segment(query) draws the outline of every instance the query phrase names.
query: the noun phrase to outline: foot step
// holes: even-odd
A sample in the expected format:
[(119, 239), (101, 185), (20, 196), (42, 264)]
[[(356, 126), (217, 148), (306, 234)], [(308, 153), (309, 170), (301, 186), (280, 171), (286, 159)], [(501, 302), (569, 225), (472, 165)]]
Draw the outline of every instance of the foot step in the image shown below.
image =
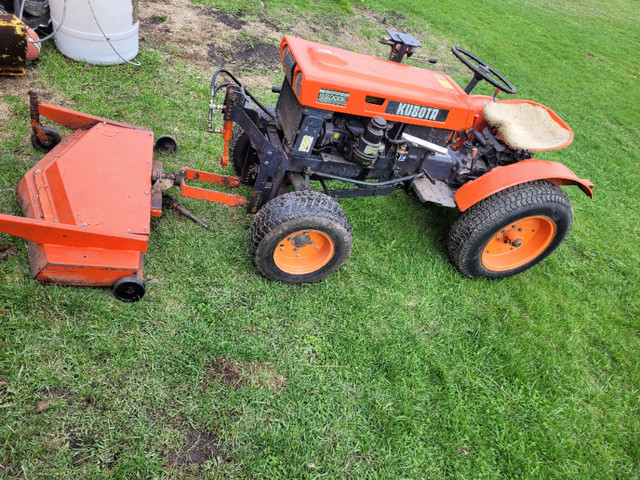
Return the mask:
[(450, 187), (443, 182), (438, 181), (434, 184), (425, 177), (421, 177), (413, 181), (412, 188), (422, 203), (430, 202), (447, 207), (456, 207), (456, 205), (453, 193)]

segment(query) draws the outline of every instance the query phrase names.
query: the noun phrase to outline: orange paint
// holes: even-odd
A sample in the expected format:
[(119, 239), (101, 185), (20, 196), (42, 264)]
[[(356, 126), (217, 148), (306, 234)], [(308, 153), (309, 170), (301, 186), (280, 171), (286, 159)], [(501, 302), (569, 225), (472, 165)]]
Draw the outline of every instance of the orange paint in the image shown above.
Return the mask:
[(537, 180), (546, 180), (557, 185), (576, 185), (593, 199), (593, 183), (587, 179), (580, 179), (567, 167), (559, 163), (532, 159), (505, 166), (497, 167), (480, 177), (461, 186), (455, 194), (455, 201), (462, 212), (482, 200), (502, 190), (519, 184)]
[(202, 171), (184, 168), (180, 172), (186, 174), (186, 179), (181, 181), (180, 186), (180, 194), (187, 197), (205, 200), (212, 202), (221, 203), (231, 206), (242, 207), (246, 207), (246, 199), (239, 195), (229, 194), (192, 186), (186, 184), (186, 180), (194, 180), (231, 187), (236, 187), (240, 185), (240, 181), (238, 177), (224, 175), (220, 175)]
[(223, 152), (221, 156), (221, 165), (224, 169), (228, 166), (228, 152), (229, 142), (231, 138), (232, 134), (232, 130), (233, 122), (229, 121), (224, 121), (224, 125), (222, 131), (224, 143), (223, 146)]
[(75, 130), (65, 138), (26, 173), (18, 187), (18, 198), (25, 217), (0, 215), (0, 231), (25, 239), (29, 242), (29, 253), (32, 275), (38, 280), (49, 283), (92, 285), (111, 285), (120, 277), (142, 274), (143, 254), (147, 249), (150, 230), (151, 203), (150, 184), (153, 155), (153, 133), (147, 130), (40, 103), (35, 118), (39, 115), (50, 117)]
[(292, 233), (283, 238), (274, 252), (273, 257), (276, 266), (286, 273), (294, 275), (303, 275), (317, 271), (329, 263), (333, 257), (335, 252), (335, 246), (331, 237), (320, 231), (314, 230), (300, 230)]
[(550, 244), (554, 237), (556, 229), (553, 220), (543, 216), (533, 216), (524, 218), (505, 226), (499, 230), (485, 246), (481, 257), (483, 265), (489, 270), (498, 271), (504, 271), (514, 269), (527, 263), (538, 257)]
[[(286, 48), (291, 52), (297, 63), (294, 71), (293, 86), (299, 101), (304, 106), (367, 117), (381, 116), (387, 120), (452, 130), (461, 130), (472, 128), (474, 112), (469, 96), (447, 75), (357, 53), (285, 35), (281, 43), (281, 60)], [(449, 111), (444, 121), (437, 121), (419, 113), (423, 107)], [(343, 105), (322, 101), (328, 89), (330, 97), (334, 91), (345, 100)], [(409, 115), (387, 113), (390, 102), (399, 102), (405, 106), (401, 110)], [(300, 75), (301, 88), (296, 92), (296, 80)]]

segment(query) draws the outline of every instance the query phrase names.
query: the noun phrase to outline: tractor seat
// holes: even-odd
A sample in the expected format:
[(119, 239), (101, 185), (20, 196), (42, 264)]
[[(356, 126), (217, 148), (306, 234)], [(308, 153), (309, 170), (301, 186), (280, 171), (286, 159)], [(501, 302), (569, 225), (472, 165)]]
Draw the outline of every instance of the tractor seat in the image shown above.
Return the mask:
[(570, 144), (573, 138), (570, 128), (553, 112), (543, 105), (520, 101), (508, 101), (504, 102), (488, 102), (483, 110), (483, 115), (488, 125), (497, 129), (501, 137), (511, 148), (525, 150), (548, 150), (562, 148)]

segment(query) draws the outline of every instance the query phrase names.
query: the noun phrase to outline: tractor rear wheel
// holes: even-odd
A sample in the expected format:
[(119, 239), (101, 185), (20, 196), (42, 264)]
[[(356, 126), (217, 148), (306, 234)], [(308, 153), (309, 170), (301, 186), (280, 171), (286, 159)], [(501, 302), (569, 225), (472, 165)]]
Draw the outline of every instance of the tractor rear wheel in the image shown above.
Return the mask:
[[(240, 178), (242, 184), (253, 186), (256, 180), (259, 161), (258, 153), (252, 146), (248, 134), (238, 125), (234, 123), (231, 138), (229, 142), (229, 151), (228, 155), (236, 173)], [(246, 164), (246, 172), (244, 170)]]
[(484, 277), (490, 279), (505, 278), (521, 272), (537, 264), (554, 251), (565, 239), (571, 227), (573, 219), (573, 211), (567, 195), (558, 187), (546, 181), (535, 181), (514, 186), (499, 192), (479, 202), (460, 215), (449, 232), (448, 247), (450, 259), (459, 271), (470, 278)]
[(332, 198), (318, 191), (300, 191), (287, 193), (269, 201), (254, 217), (249, 230), (249, 245), (251, 259), (259, 271), (269, 279), (293, 284), (317, 282), (327, 277), (341, 266), (349, 256), (353, 243), (351, 227), (341, 206)]

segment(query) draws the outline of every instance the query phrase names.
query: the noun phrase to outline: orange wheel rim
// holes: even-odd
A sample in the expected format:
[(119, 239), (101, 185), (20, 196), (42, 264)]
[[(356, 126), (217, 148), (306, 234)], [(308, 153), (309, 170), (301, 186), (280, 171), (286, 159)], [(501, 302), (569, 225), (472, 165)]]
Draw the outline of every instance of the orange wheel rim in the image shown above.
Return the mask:
[(314, 272), (327, 265), (334, 255), (335, 251), (335, 246), (333, 241), (329, 235), (317, 230), (301, 230), (286, 235), (278, 244), (274, 252), (273, 257), (276, 266), (284, 272), (289, 274), (302, 275)]
[(532, 261), (544, 252), (554, 238), (556, 230), (555, 223), (547, 217), (541, 216), (531, 216), (516, 221), (505, 226), (495, 233), (485, 246), (481, 257), (483, 265), (490, 270), (499, 271), (510, 270), (519, 267)]

